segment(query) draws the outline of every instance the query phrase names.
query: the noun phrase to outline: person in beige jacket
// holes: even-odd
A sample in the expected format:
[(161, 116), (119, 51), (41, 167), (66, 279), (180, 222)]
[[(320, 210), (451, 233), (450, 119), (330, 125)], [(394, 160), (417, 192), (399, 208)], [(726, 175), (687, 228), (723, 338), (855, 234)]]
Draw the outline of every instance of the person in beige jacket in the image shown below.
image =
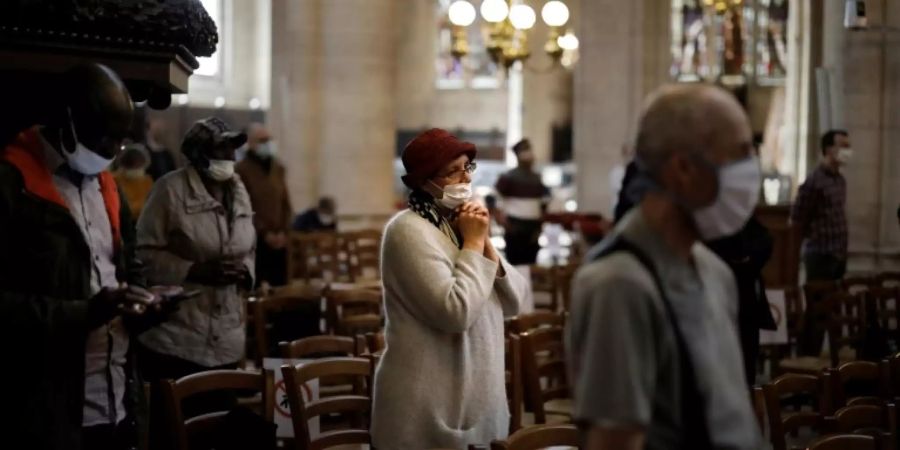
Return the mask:
[[(234, 152), (247, 139), (243, 134), (233, 132), (220, 119), (208, 118), (193, 124), (182, 144), (182, 151), (190, 162), (188, 166), (165, 175), (154, 186), (137, 226), (137, 255), (146, 265), (146, 275), (151, 285), (182, 286), (186, 291), (199, 290), (200, 295), (183, 301), (168, 320), (139, 336), (141, 371), (147, 381), (181, 377), (205, 370), (236, 367), (245, 353), (245, 317), (240, 290), (252, 288), (256, 236), (249, 197), (240, 179), (234, 173)], [(221, 406), (221, 401), (201, 400), (192, 405), (184, 404), (188, 415)]]
[(433, 129), (417, 137), (404, 149), (403, 160), (407, 173), (403, 180), (413, 191), (410, 197), (410, 208), (394, 217), (385, 229), (382, 262), (386, 317), (386, 348), (375, 374), (372, 432), (374, 446), (380, 450), (440, 448), (464, 448), (472, 444), (485, 444), (508, 435), (509, 413), (506, 399), (504, 364), (504, 317), (517, 314), (526, 288), (525, 279), (494, 251), (488, 237), (489, 218), (486, 208), (471, 201), (471, 179), (476, 151), (474, 145), (460, 141), (445, 131)]

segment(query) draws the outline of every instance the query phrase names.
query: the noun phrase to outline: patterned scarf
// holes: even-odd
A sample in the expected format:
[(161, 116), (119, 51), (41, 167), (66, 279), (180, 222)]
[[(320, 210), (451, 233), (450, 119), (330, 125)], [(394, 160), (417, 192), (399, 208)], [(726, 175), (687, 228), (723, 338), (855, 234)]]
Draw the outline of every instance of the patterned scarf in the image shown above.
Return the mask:
[(458, 248), (462, 248), (462, 243), (447, 218), (440, 214), (439, 210), (432, 197), (427, 193), (420, 191), (414, 191), (409, 195), (408, 205), (410, 209), (431, 223), (444, 233)]

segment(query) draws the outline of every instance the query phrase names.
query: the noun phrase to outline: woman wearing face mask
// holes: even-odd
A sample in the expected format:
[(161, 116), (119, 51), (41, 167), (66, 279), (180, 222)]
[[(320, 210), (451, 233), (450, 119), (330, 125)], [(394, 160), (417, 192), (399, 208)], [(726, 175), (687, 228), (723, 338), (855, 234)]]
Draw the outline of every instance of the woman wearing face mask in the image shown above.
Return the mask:
[[(181, 149), (189, 162), (187, 167), (167, 174), (156, 183), (138, 223), (137, 236), (138, 255), (147, 265), (147, 276), (153, 285), (182, 286), (187, 291), (199, 290), (200, 295), (183, 301), (170, 319), (140, 336), (142, 370), (147, 380), (174, 379), (196, 372), (220, 368), (235, 368), (244, 354), (245, 342), (244, 319), (240, 290), (251, 288), (254, 269), (255, 234), (250, 201), (244, 185), (234, 174), (234, 151), (246, 141), (245, 134), (233, 132), (218, 118), (208, 118), (195, 123), (185, 136)], [(220, 404), (213, 400), (192, 406), (185, 404), (188, 413), (202, 412)]]
[(376, 372), (374, 384), (373, 444), (381, 450), (420, 448), (464, 448), (471, 444), (484, 444), (507, 435), (509, 420), (505, 389), (504, 360), (504, 318), (517, 313), (526, 288), (524, 279), (498, 255), (490, 243), (488, 232), (489, 217), (486, 208), (472, 201), (471, 174), (474, 170), (476, 150), (473, 144), (461, 141), (444, 130), (432, 129), (415, 138), (404, 150), (402, 160), (407, 173), (402, 180), (411, 190), (408, 209), (395, 216), (386, 227), (383, 242), (382, 274), (385, 296), (386, 321), (385, 334), (387, 346)]

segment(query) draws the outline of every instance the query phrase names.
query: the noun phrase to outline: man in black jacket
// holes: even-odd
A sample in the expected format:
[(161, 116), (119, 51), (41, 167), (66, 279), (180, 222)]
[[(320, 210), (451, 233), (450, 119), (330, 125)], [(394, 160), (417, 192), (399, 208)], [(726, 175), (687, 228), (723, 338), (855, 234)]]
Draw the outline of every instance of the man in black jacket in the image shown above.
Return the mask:
[(92, 65), (75, 68), (63, 77), (58, 104), (51, 105), (46, 126), (25, 129), (0, 152), (0, 353), (11, 366), (0, 371), (0, 385), (6, 387), (0, 433), (6, 443), (20, 443), (30, 449), (111, 450), (131, 449), (136, 443), (135, 422), (141, 387), (129, 374), (127, 325), (121, 317), (141, 315), (155, 298), (147, 290), (126, 283), (139, 283), (129, 238), (133, 235), (132, 226), (117, 187), (106, 168), (119, 151), (132, 119), (133, 107), (127, 90), (116, 74), (104, 66)]

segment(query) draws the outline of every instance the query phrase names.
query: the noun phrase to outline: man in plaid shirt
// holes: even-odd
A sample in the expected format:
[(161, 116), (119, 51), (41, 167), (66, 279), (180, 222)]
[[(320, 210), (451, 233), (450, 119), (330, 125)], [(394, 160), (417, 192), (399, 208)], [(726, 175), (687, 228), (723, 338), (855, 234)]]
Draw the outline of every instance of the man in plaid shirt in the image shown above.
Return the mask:
[[(800, 187), (791, 215), (791, 220), (800, 230), (804, 239), (803, 248), (803, 259), (808, 281), (839, 280), (844, 276), (846, 270), (848, 238), (846, 210), (846, 181), (839, 169), (852, 158), (848, 132), (841, 130), (831, 130), (823, 135), (821, 143), (823, 160)], [(801, 349), (805, 354), (818, 355), (824, 333), (823, 321), (811, 316), (814, 308), (806, 308), (810, 316), (806, 322), (814, 326), (808, 326), (801, 340)], [(819, 299), (808, 299), (812, 303)]]

